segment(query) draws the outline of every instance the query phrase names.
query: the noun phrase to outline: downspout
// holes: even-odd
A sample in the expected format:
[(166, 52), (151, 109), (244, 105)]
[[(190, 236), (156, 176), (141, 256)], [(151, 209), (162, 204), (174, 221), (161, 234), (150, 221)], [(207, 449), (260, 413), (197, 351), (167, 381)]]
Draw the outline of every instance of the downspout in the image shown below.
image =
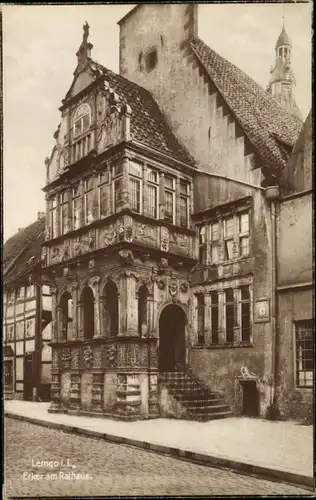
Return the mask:
[(275, 420), (277, 411), (276, 404), (276, 388), (278, 365), (278, 341), (277, 316), (277, 242), (276, 219), (276, 206), (279, 195), (279, 186), (271, 186), (266, 188), (265, 192), (265, 196), (268, 202), (270, 202), (271, 228), (271, 375), (270, 398), (270, 411), (269, 417), (271, 420)]

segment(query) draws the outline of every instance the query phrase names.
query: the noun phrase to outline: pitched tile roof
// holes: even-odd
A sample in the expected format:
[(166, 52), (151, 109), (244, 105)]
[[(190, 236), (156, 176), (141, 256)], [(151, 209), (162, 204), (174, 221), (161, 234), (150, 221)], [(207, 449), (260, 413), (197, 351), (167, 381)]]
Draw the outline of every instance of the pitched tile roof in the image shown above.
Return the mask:
[(7, 285), (19, 280), (30, 273), (39, 263), (41, 258), (41, 246), (44, 241), (45, 221), (45, 217), (42, 217), (30, 225), (18, 231), (15, 235), (8, 239), (4, 246), (3, 257), (3, 265), (4, 269), (3, 276), (4, 284)]
[(287, 145), (293, 148), (303, 124), (300, 119), (292, 115), (276, 101), (273, 97), (251, 78), (246, 74), (206, 45), (200, 38), (196, 37), (191, 40), (190, 45), (198, 60), (219, 92), (241, 126), (249, 140), (258, 153), (262, 160), (263, 164), (275, 170), (282, 170), (288, 159)]
[(121, 100), (132, 108), (131, 123), (131, 135), (133, 139), (153, 149), (193, 166), (195, 161), (186, 149), (179, 141), (170, 128), (162, 111), (151, 93), (142, 87), (131, 81), (113, 72), (95, 61), (91, 61), (91, 68), (97, 70), (104, 76), (115, 93), (117, 93)]

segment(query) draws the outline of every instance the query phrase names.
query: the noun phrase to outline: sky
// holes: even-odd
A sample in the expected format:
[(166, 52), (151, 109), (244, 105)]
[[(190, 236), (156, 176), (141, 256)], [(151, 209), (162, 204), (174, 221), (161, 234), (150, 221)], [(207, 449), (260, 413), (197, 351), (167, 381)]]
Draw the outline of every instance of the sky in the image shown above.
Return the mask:
[[(3, 107), (3, 178), (4, 242), (19, 229), (36, 221), (38, 211), (45, 211), (44, 187), (46, 173), (45, 158), (50, 156), (54, 143), (53, 135), (60, 121), (59, 107), (71, 84), (76, 64), (76, 53), (82, 40), (82, 26), (86, 20), (90, 26), (90, 40), (93, 44), (92, 58), (118, 73), (119, 29), (117, 23), (134, 5), (78, 5), (2, 5), (3, 27), (3, 88), (4, 92)], [(305, 119), (311, 107), (311, 23), (312, 3), (298, 4), (217, 4), (199, 5), (198, 34), (208, 45), (248, 74), (265, 88), (269, 80), (270, 70), (275, 58), (274, 46), (282, 28), (282, 16), (284, 15), (285, 27), (292, 41), (292, 66), (296, 75), (296, 101)]]

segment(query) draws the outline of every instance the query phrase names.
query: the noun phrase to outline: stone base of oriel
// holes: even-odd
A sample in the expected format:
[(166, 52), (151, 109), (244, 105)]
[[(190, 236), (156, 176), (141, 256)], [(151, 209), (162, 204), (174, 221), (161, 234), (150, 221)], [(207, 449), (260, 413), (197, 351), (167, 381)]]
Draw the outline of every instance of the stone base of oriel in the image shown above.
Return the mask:
[(100, 338), (82, 341), (72, 341), (52, 342), (52, 383), (50, 413), (66, 413), (74, 415), (85, 415), (111, 418), (125, 420), (135, 420), (159, 417), (158, 379), (157, 338), (149, 338), (118, 336), (114, 338)]

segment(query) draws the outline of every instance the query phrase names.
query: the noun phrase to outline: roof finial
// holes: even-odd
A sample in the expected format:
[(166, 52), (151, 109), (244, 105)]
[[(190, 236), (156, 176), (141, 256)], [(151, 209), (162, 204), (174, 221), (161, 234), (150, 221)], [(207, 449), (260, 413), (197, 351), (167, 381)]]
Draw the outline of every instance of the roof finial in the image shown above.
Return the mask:
[(86, 43), (87, 43), (89, 35), (89, 30), (90, 26), (88, 25), (87, 20), (83, 26), (84, 35), (83, 36), (83, 42)]
[(282, 27), (284, 30), (284, 2), (282, 5)]

